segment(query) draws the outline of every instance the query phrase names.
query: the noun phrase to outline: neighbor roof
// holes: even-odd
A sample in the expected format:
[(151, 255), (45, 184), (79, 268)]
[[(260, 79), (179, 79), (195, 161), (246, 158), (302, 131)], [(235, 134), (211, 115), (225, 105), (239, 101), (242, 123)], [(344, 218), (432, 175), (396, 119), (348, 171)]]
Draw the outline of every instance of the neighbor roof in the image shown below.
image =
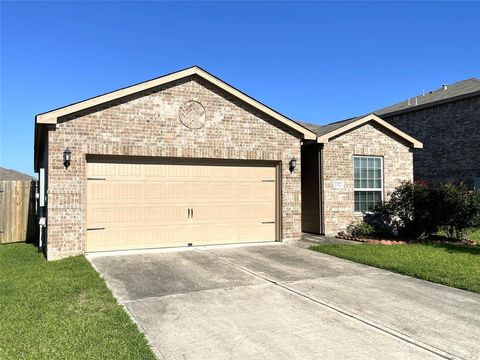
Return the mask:
[(480, 94), (480, 79), (475, 78), (471, 78), (449, 85), (443, 86), (439, 89), (422, 94), (376, 111), (374, 113), (381, 116), (389, 115), (417, 110), (422, 108), (436, 105), (442, 103), (454, 101), (463, 98), (469, 97)]
[(36, 124), (56, 124), (60, 117), (86, 109), (127, 96), (184, 78), (189, 76), (196, 75), (213, 84), (232, 95), (282, 123), (292, 129), (303, 135), (304, 139), (316, 139), (315, 134), (310, 130), (254, 99), (197, 66), (195, 66), (150, 80), (127, 87), (79, 102), (47, 112), (36, 115)]
[(317, 134), (317, 143), (327, 143), (334, 137), (338, 136), (352, 129), (362, 125), (368, 122), (374, 122), (385, 128), (411, 144), (415, 148), (423, 148), (423, 144), (399, 129), (388, 123), (373, 113), (372, 114), (364, 115), (335, 122), (325, 125), (317, 125), (301, 122), (303, 126), (308, 128)]
[(0, 168), (0, 180), (14, 181), (21, 180), (35, 180), (35, 178), (27, 174), (22, 173), (12, 169), (8, 169), (1, 167)]

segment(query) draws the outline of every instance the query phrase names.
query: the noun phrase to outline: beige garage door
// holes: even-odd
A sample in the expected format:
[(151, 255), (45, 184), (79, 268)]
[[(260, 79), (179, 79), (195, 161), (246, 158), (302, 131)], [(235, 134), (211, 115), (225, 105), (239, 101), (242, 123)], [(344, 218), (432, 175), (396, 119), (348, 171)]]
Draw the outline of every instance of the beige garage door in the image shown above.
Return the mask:
[(276, 237), (276, 166), (252, 166), (168, 163), (156, 164), (140, 163), (111, 160), (107, 162), (89, 161), (87, 172), (87, 251), (97, 251), (181, 246), (264, 241), (274, 241)]

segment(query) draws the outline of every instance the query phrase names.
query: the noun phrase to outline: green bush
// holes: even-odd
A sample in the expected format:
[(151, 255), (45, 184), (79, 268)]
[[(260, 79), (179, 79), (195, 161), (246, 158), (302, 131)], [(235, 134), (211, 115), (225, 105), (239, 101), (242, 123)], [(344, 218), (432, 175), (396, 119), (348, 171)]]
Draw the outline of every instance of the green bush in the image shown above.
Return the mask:
[[(396, 188), (390, 196), (389, 200), (375, 207), (374, 212), (381, 220), (384, 224), (394, 232), (406, 237), (420, 238), (425, 238), (439, 229), (440, 225), (438, 219), (438, 207), (432, 205), (437, 202), (434, 192), (425, 182), (404, 182)], [(369, 220), (371, 223), (375, 217)]]
[(347, 226), (346, 230), (347, 234), (352, 236), (355, 237), (370, 237), (374, 235), (375, 233), (375, 229), (372, 225), (365, 222), (362, 222), (358, 223), (351, 223), (351, 224)]
[(444, 230), (450, 239), (463, 239), (467, 230), (480, 227), (480, 192), (470, 189), (462, 184), (458, 186), (450, 183), (444, 183), (437, 187), (432, 187), (423, 182), (404, 182), (393, 191), (388, 201), (380, 204), (373, 209), (373, 213), (365, 215), (364, 221), (374, 227), (378, 233), (382, 231), (407, 237), (419, 239), (427, 238), (440, 230)]
[(438, 199), (439, 211), (440, 228), (445, 231), (448, 237), (452, 239), (464, 239), (467, 232), (480, 227), (480, 191), (476, 190), (472, 190), (463, 184), (456, 186), (450, 183), (443, 183), (436, 190)]

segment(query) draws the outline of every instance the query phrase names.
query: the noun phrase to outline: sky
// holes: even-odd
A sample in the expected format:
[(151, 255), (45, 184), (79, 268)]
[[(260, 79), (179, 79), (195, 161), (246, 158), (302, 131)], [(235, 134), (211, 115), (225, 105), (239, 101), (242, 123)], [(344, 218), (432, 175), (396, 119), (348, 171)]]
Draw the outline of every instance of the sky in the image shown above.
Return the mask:
[(361, 2), (129, 2), (125, 1), (81, 2), (0, 2), (0, 165), (33, 175), (33, 149), (34, 115), (46, 111), (187, 67), (198, 65), (239, 89), (290, 118), (320, 124), (360, 115), (460, 80), (480, 76), (480, 2)]

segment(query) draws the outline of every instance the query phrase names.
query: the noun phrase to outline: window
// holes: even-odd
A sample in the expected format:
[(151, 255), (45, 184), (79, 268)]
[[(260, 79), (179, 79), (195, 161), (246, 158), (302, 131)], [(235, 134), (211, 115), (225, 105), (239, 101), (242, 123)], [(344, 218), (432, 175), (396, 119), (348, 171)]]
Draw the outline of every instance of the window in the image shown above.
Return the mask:
[(361, 156), (354, 156), (354, 208), (355, 212), (365, 212), (370, 210), (373, 206), (382, 201), (383, 195), (383, 162), (381, 157)]

